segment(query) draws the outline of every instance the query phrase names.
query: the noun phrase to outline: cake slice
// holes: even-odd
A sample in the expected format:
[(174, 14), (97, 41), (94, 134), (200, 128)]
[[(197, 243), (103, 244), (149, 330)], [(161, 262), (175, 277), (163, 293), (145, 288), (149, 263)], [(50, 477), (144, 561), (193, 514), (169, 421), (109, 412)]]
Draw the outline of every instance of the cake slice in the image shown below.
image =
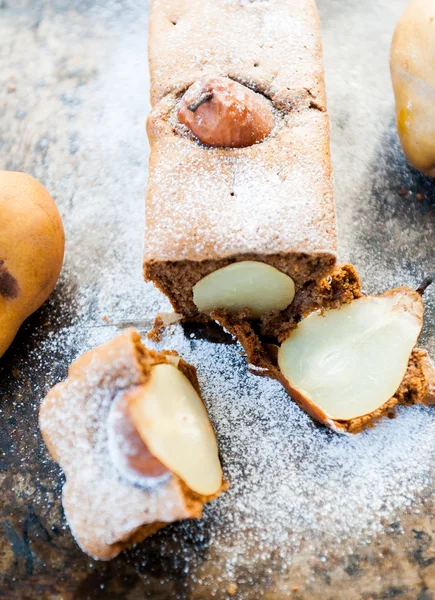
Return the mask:
[(184, 362), (175, 352), (158, 353), (143, 347), (135, 330), (127, 330), (112, 341), (94, 349), (72, 363), (67, 380), (55, 386), (43, 401), (40, 411), (40, 427), (48, 450), (64, 471), (66, 481), (63, 487), (62, 501), (68, 523), (77, 542), (86, 553), (97, 559), (110, 560), (124, 549), (146, 538), (169, 523), (182, 519), (201, 517), (203, 505), (219, 495), (224, 488), (215, 434), (201, 399), (195, 367)]
[(298, 405), (317, 421), (337, 432), (346, 433), (358, 433), (384, 416), (393, 416), (395, 405), (431, 404), (435, 402), (435, 369), (426, 351), (415, 348), (423, 323), (424, 307), (420, 292), (404, 287), (397, 288), (377, 297), (361, 295), (334, 305), (328, 302), (328, 285), (321, 293), (326, 300), (320, 309), (313, 305), (306, 310), (299, 323), (294, 323), (282, 337), (280, 345), (265, 343), (249, 321), (238, 318), (223, 310), (213, 311), (213, 317), (240, 341), (246, 352), (250, 370), (257, 375), (268, 376), (279, 381)]

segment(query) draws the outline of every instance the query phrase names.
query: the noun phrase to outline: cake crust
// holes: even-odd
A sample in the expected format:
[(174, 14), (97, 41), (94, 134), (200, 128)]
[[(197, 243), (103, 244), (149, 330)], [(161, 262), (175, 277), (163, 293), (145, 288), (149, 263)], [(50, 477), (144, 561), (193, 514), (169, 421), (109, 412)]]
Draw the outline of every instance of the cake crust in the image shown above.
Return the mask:
[(171, 125), (170, 116), (176, 105), (175, 98), (168, 97), (154, 109), (149, 118), (148, 129), (152, 149), (150, 159), (148, 188), (147, 192), (144, 269), (145, 277), (169, 297), (175, 311), (192, 320), (207, 320), (209, 316), (199, 314), (193, 302), (192, 288), (200, 279), (213, 271), (239, 260), (259, 260), (279, 269), (294, 280), (297, 293), (307, 282), (320, 280), (332, 270), (336, 262), (336, 229), (329, 150), (329, 126), (326, 114), (311, 110), (289, 115), (280, 131), (263, 143), (240, 149), (205, 148), (186, 135), (178, 134)]
[(151, 112), (148, 118), (148, 131), (151, 147), (148, 188), (146, 200), (146, 230), (145, 263), (160, 262), (220, 260), (241, 255), (267, 256), (272, 254), (325, 253), (335, 257), (337, 241), (329, 145), (329, 124), (327, 115), (318, 111), (309, 110), (287, 115), (281, 129), (261, 143), (243, 148), (206, 148), (186, 134), (178, 133), (171, 122), (171, 114), (177, 103), (173, 96), (169, 96)]
[(149, 33), (149, 59), (151, 78), (151, 101), (153, 106), (171, 92), (180, 93), (203, 76), (210, 74), (229, 77), (249, 86), (255, 82), (255, 87), (274, 102), (277, 107), (289, 109), (312, 106), (325, 111), (326, 104), (319, 18), (314, 0), (291, 1), (287, 0), (152, 0)]

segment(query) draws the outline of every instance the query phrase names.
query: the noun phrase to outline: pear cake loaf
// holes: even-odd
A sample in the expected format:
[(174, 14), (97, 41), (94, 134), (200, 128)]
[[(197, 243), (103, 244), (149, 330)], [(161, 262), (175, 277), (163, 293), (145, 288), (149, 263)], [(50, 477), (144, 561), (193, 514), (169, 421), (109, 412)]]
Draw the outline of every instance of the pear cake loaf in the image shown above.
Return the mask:
[[(336, 229), (329, 143), (329, 123), (326, 108), (320, 29), (316, 6), (312, 0), (152, 0), (149, 45), (152, 110), (148, 118), (147, 127), (151, 149), (147, 195), (144, 270), (146, 280), (152, 281), (170, 300), (176, 312), (189, 321), (208, 321), (214, 307), (226, 308), (233, 313), (244, 309), (275, 336), (282, 322), (289, 323), (289, 307), (300, 304), (302, 296), (312, 296), (318, 285), (336, 266)], [(352, 271), (338, 277), (350, 286), (356, 285)]]
[(356, 433), (393, 411), (396, 405), (435, 402), (435, 371), (426, 351), (415, 348), (423, 325), (424, 304), (421, 297), (429, 279), (417, 290), (400, 287), (378, 296), (364, 296), (354, 267), (336, 264), (336, 231), (319, 21), (314, 1), (306, 0), (152, 0), (149, 47), (152, 110), (147, 122), (151, 149), (146, 211), (145, 276), (167, 295), (177, 313), (186, 321), (216, 320), (244, 346), (251, 372), (277, 379), (301, 407), (316, 420), (338, 432)]

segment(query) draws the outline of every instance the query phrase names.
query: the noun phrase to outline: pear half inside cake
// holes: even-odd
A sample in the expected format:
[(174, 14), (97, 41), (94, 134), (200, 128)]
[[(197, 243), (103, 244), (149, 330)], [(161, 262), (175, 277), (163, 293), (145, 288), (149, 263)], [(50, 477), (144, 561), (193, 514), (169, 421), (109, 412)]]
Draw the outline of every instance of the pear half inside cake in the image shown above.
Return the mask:
[(169, 364), (159, 364), (152, 367), (149, 379), (146, 383), (127, 392), (130, 417), (138, 433), (151, 453), (155, 457), (172, 472), (179, 476), (192, 491), (205, 496), (212, 495), (218, 492), (222, 484), (222, 472), (218, 454), (218, 448), (215, 434), (202, 399), (185, 375), (174, 366)]
[(419, 294), (407, 288), (398, 288), (378, 297), (364, 297), (325, 313), (315, 312), (306, 317), (283, 343), (278, 351), (278, 363), (282, 374), (287, 381), (290, 393), (295, 395), (302, 406), (315, 406), (330, 420), (345, 421), (369, 414), (383, 406), (396, 393), (406, 372), (410, 356), (419, 336), (423, 321), (423, 303)]
[(108, 415), (108, 450), (113, 464), (123, 477), (132, 483), (148, 487), (157, 484), (171, 476), (169, 471), (149, 450), (138, 433), (129, 415), (129, 396), (130, 392), (122, 394), (114, 400)]
[(204, 313), (210, 313), (215, 309), (222, 308), (234, 313), (246, 308), (250, 309), (252, 318), (258, 318), (269, 311), (279, 311), (288, 307), (293, 301), (295, 294), (295, 286), (292, 278), (270, 265), (255, 261), (243, 261), (233, 263), (211, 273), (199, 281), (193, 288), (193, 299), (198, 310)]

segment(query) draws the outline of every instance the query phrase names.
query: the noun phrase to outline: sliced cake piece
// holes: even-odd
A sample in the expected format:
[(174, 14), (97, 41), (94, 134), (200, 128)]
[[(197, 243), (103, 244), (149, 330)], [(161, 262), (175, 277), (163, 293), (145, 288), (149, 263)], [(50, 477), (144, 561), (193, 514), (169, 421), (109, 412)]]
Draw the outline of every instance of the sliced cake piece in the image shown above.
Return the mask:
[(405, 287), (399, 287), (380, 296), (360, 296), (335, 308), (315, 310), (306, 314), (296, 326), (289, 330), (279, 346), (264, 344), (248, 322), (243, 323), (223, 311), (216, 311), (213, 315), (223, 326), (240, 340), (247, 353), (251, 371), (278, 379), (298, 405), (319, 422), (337, 431), (357, 433), (384, 415), (391, 415), (396, 404), (435, 403), (435, 370), (426, 351), (415, 348), (423, 323), (424, 306), (420, 293)]
[(216, 438), (201, 398), (195, 369), (173, 352), (156, 353), (143, 347), (135, 330), (128, 330), (112, 341), (94, 349), (72, 363), (67, 380), (55, 386), (43, 401), (40, 411), (40, 428), (49, 451), (62, 468), (66, 477), (62, 495), (63, 506), (71, 530), (81, 548), (95, 559), (111, 559), (125, 548), (144, 539), (166, 525), (177, 520), (201, 517), (203, 505), (219, 495), (224, 488)]

